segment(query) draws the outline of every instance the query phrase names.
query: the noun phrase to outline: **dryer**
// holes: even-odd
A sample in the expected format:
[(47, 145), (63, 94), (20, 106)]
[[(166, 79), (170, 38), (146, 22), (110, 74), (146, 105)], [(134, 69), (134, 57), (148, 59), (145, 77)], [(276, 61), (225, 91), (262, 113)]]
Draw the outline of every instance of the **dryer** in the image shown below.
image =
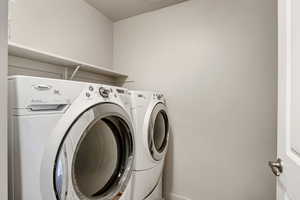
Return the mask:
[(43, 78), (20, 76), (9, 77), (9, 190), (9, 200), (118, 200), (131, 200), (131, 181), (135, 148), (134, 141), (134, 130), (130, 115), (117, 90), (113, 87), (97, 84)]
[(133, 200), (157, 200), (162, 198), (162, 184), (161, 182), (165, 157), (167, 151), (170, 132), (170, 125), (166, 102), (166, 100), (163, 94), (157, 92), (135, 91), (131, 91), (132, 101), (132, 112), (135, 128), (135, 138), (136, 152), (134, 168), (134, 179), (133, 183), (134, 187), (133, 192)]

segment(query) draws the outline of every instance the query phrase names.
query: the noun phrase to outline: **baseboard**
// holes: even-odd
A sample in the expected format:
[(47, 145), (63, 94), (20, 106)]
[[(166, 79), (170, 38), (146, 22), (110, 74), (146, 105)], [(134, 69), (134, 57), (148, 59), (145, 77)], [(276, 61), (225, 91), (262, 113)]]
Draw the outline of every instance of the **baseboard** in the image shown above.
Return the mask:
[(188, 198), (180, 195), (178, 195), (174, 193), (170, 193), (167, 195), (167, 199), (165, 200), (192, 200)]

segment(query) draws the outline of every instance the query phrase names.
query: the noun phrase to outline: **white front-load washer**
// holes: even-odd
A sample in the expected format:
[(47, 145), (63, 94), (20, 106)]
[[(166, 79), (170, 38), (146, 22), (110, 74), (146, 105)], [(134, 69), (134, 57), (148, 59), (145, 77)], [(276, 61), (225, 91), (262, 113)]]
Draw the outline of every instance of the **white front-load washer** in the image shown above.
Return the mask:
[(131, 182), (134, 154), (134, 130), (128, 108), (121, 99), (118, 91), (113, 87), (98, 84), (21, 76), (9, 77), (9, 200), (132, 200), (131, 193)]
[(170, 123), (165, 99), (162, 93), (141, 91), (131, 91), (132, 101), (132, 112), (135, 128), (135, 138), (136, 152), (134, 168), (133, 189), (133, 200), (158, 200), (162, 199), (162, 184), (161, 182), (165, 157), (168, 147), (168, 143), (170, 132)]

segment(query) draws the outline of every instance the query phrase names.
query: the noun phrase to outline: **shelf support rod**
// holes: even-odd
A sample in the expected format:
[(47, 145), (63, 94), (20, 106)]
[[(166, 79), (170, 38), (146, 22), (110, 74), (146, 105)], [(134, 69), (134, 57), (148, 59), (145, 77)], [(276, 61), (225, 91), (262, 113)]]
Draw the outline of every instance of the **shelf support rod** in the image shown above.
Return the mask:
[(68, 80), (68, 67), (64, 67), (63, 79), (64, 78), (66, 80)]
[(73, 72), (72, 75), (71, 75), (69, 80), (73, 80), (73, 78), (74, 78), (76, 74), (79, 70), (81, 66), (79, 64)]

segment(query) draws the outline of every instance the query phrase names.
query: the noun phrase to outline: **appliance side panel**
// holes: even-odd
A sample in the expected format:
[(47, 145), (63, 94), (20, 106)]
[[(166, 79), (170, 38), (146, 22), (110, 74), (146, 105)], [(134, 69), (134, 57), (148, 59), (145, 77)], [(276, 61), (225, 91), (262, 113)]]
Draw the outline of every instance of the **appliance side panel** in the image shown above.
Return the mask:
[(10, 151), (12, 155), (11, 166), (12, 170), (10, 176), (13, 182), (10, 182), (10, 191), (13, 191), (13, 200), (42, 199), (40, 191), (39, 193), (40, 185), (40, 175), (41, 165), (46, 145), (52, 131), (58, 122), (62, 115), (60, 114), (54, 114), (50, 115), (38, 115), (12, 116), (11, 119), (12, 123), (11, 124), (10, 135), (12, 135), (10, 142)]

